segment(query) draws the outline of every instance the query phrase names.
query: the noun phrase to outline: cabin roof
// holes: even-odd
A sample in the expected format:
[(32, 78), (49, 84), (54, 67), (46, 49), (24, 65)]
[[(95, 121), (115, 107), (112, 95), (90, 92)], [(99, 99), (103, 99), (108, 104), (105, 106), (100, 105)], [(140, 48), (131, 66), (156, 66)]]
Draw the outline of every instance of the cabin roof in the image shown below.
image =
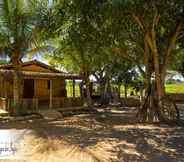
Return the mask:
[[(66, 73), (56, 69), (48, 65), (36, 60), (32, 60), (34, 61), (30, 61), (21, 63), (21, 67), (24, 67), (32, 65), (36, 65), (45, 69), (47, 69), (51, 72), (44, 72), (32, 71), (28, 71), (22, 70), (18, 72), (19, 74), (20, 75), (24, 77), (39, 78), (48, 78), (52, 79), (56, 78), (71, 79), (82, 79), (82, 76), (79, 75)], [(5, 76), (9, 75), (12, 76), (14, 72), (15, 74), (14, 66), (11, 64), (7, 64), (3, 65), (0, 65), (0, 74), (1, 74)]]
[[(36, 78), (42, 78), (57, 79), (82, 79), (82, 76), (74, 74), (64, 73), (53, 73), (41, 72), (37, 72), (23, 71), (19, 71), (17, 74), (20, 76), (27, 78), (27, 77)], [(0, 69), (0, 73), (1, 75), (6, 77), (9, 76), (13, 76), (13, 75), (15, 72), (15, 70)]]
[[(56, 73), (65, 73), (52, 67), (48, 65), (37, 60), (33, 60), (31, 61), (23, 62), (20, 64), (22, 68), (23, 67), (30, 66), (31, 65), (35, 65), (49, 70)], [(10, 64), (6, 64), (0, 65), (0, 69), (3, 69), (12, 70), (14, 67), (12, 63), (8, 63)]]

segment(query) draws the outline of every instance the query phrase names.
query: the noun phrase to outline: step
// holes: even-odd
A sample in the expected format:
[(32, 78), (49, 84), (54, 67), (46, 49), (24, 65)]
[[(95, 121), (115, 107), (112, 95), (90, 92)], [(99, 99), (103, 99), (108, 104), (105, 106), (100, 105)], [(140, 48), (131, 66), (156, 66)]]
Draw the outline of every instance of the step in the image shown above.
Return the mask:
[(56, 110), (52, 109), (47, 109), (49, 110), (41, 110), (37, 112), (42, 115), (44, 119), (50, 119), (48, 120), (54, 119), (58, 119), (63, 118), (62, 114)]

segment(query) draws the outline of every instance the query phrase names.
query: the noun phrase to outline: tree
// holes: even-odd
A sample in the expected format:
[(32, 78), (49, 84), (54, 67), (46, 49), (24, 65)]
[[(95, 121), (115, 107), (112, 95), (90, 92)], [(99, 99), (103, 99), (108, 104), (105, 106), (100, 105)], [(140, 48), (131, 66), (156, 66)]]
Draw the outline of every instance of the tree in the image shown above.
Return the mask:
[[(93, 71), (93, 66), (102, 53), (100, 51), (112, 49), (110, 53), (116, 53), (125, 60), (132, 62), (139, 70), (144, 79), (144, 83), (146, 91), (145, 99), (139, 111), (138, 116), (141, 121), (147, 121), (151, 122), (158, 121), (164, 121), (178, 119), (179, 116), (177, 110), (172, 102), (166, 98), (165, 91), (165, 79), (167, 70), (174, 54), (177, 50), (182, 48), (182, 41), (184, 34), (183, 1), (161, 0), (156, 1), (138, 0), (133, 1), (131, 0), (94, 1), (78, 0), (64, 2), (65, 5), (60, 5), (55, 8), (67, 17), (66, 23), (57, 29), (61, 43), (60, 49), (62, 50), (64, 43), (64, 49), (67, 49), (68, 53), (73, 53), (76, 62), (80, 60), (80, 69), (84, 76), (84, 80), (89, 90), (89, 75), (103, 69), (103, 65), (102, 67)], [(107, 67), (110, 67), (114, 64), (111, 62)], [(169, 103), (169, 109), (164, 103)], [(90, 100), (90, 95), (88, 92), (89, 98)]]
[(115, 81), (119, 86), (123, 84), (124, 86), (124, 92), (125, 98), (127, 98), (127, 94), (129, 86), (130, 87), (134, 87), (134, 82), (138, 80), (139, 75), (136, 70), (135, 65), (134, 65), (130, 62), (123, 62), (120, 64), (116, 64), (116, 68), (114, 73), (114, 77), (112, 77), (116, 80)]
[(176, 70), (178, 72), (184, 77), (184, 51), (183, 47), (174, 55), (173, 59), (174, 60), (172, 65), (171, 63), (170, 69)]
[[(52, 55), (55, 60), (58, 60), (57, 63), (61, 63), (65, 60), (66, 65), (72, 60), (72, 64), (76, 66), (66, 66), (69, 68), (77, 70), (83, 75), (85, 86), (86, 84), (87, 98), (88, 106), (92, 105), (91, 104), (90, 87), (90, 82), (89, 77), (95, 70), (97, 61), (99, 63), (100, 58), (105, 57), (99, 53), (103, 52), (102, 46), (104, 42), (101, 38), (101, 31), (99, 31), (99, 24), (104, 22), (99, 20), (101, 13), (101, 5), (94, 1), (89, 1), (81, 0), (83, 1), (74, 0), (70, 1), (64, 3), (64, 6), (59, 4), (56, 8), (64, 15), (65, 19), (65, 25), (53, 25), (58, 27), (57, 32), (59, 44), (55, 53)], [(58, 17), (59, 22), (63, 17)]]
[(41, 26), (39, 26), (39, 21), (41, 20), (37, 16), (38, 11), (39, 7), (39, 1), (33, 0), (28, 1), (22, 0), (3, 0), (1, 1), (0, 10), (0, 49), (1, 55), (8, 55), (10, 59), (10, 61), (14, 66), (15, 73), (14, 74), (14, 91), (13, 89), (14, 97), (14, 103), (15, 107), (19, 107), (20, 105), (20, 95), (19, 91), (20, 87), (20, 83), (21, 79), (19, 79), (19, 72), (21, 60), (25, 55), (36, 53), (42, 50), (48, 49), (46, 45), (41, 44), (41, 34), (43, 34), (43, 32), (41, 32)]
[[(49, 54), (49, 56), (47, 56), (47, 58), (51, 64), (56, 64), (54, 65), (62, 67), (69, 72), (76, 72), (82, 74), (84, 82), (84, 83), (86, 86), (87, 98), (87, 102), (88, 106), (91, 106), (92, 100), (91, 102), (90, 87), (90, 82), (89, 78), (91, 71), (91, 64), (92, 64), (90, 60), (92, 59), (90, 55), (85, 50), (84, 46), (81, 48), (78, 44), (83, 43), (78, 40), (80, 39), (75, 40), (72, 38), (73, 40), (71, 44), (65, 46), (64, 43), (60, 42), (61, 43), (61, 47), (58, 47), (55, 51), (54, 53)], [(68, 39), (64, 41), (69, 41), (70, 39), (71, 38), (66, 38)]]
[[(179, 118), (177, 110), (176, 112), (170, 114), (168, 109), (164, 107), (165, 101), (165, 81), (166, 71), (171, 61), (172, 56), (174, 51), (183, 37), (184, 30), (183, 29), (184, 25), (183, 12), (183, 2), (181, 1), (174, 2), (170, 0), (148, 1), (141, 0), (143, 1), (116, 1), (121, 7), (129, 9), (122, 12), (119, 10), (121, 13), (121, 15), (127, 15), (127, 19), (124, 19), (123, 22), (126, 20), (127, 28), (123, 31), (127, 31), (128, 35), (127, 39), (123, 44), (126, 48), (122, 47), (121, 42), (116, 43), (116, 48), (113, 48), (115, 52), (120, 54), (123, 57), (136, 62), (136, 54), (137, 49), (141, 49), (139, 51), (142, 55), (142, 62), (145, 67), (145, 77), (146, 97), (145, 101), (140, 110), (138, 114), (140, 121), (165, 121)], [(167, 100), (173, 108), (173, 103)], [(152, 77), (156, 81), (152, 83)], [(133, 54), (129, 52), (134, 50)]]

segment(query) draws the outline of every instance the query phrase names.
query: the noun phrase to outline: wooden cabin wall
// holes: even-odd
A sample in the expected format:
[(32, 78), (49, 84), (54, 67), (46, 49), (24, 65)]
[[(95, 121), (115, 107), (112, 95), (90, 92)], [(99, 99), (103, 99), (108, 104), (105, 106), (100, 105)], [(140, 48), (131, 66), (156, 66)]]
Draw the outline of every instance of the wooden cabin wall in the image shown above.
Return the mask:
[[(50, 80), (48, 79), (34, 79), (34, 97), (36, 98), (45, 99), (49, 99), (50, 89), (49, 85)], [(1, 90), (0, 97), (14, 98), (13, 97), (13, 79), (11, 79), (1, 78), (0, 80)], [(58, 79), (54, 79), (52, 83), (53, 83), (53, 97), (66, 97), (65, 80)], [(20, 79), (20, 98), (23, 98), (24, 94), (24, 79)]]
[(49, 91), (48, 84), (48, 80), (44, 79), (35, 79), (34, 82), (34, 94), (35, 98), (45, 99), (49, 99)]
[(65, 81), (60, 79), (55, 79), (57, 80), (53, 80), (53, 97), (66, 97)]
[(26, 71), (40, 72), (49, 72), (47, 73), (52, 72), (53, 72), (53, 71), (42, 67), (37, 65), (28, 65), (30, 66), (25, 66), (21, 68), (21, 70)]
[[(13, 77), (12, 79), (8, 79), (4, 80), (5, 90), (5, 97), (7, 95), (8, 98), (13, 98), (13, 89), (14, 91), (13, 85), (14, 87), (13, 82)], [(23, 88), (24, 82), (23, 84), (23, 79), (20, 78), (19, 83), (20, 88), (19, 89), (19, 93), (21, 99), (23, 96)]]
[[(1, 90), (0, 95), (0, 97), (7, 98), (13, 98), (13, 78), (11, 77), (6, 77), (2, 76), (0, 79), (0, 92)], [(20, 87), (19, 91), (20, 93), (20, 98), (22, 98), (23, 94), (23, 79), (18, 80), (20, 81), (20, 85), (19, 83)]]
[[(7, 95), (8, 98), (13, 98), (13, 80), (9, 80), (7, 81), (8, 80), (5, 81), (6, 87), (5, 85), (6, 89), (5, 91), (7, 92), (4, 92), (8, 94)], [(5, 94), (5, 95), (6, 95), (6, 94)]]
[(4, 90), (3, 81), (4, 79), (2, 75), (0, 75), (0, 97), (3, 97), (4, 95)]
[(8, 79), (5, 77), (3, 77), (1, 81), (1, 97), (6, 98), (12, 98), (13, 96), (13, 80), (12, 79)]
[[(49, 85), (50, 80), (46, 79), (35, 79), (35, 83), (34, 87), (35, 95), (36, 98), (45, 99), (49, 99), (50, 89), (50, 85)], [(64, 97), (65, 81), (60, 79), (61, 80), (57, 79), (59, 80), (53, 80), (53, 97)]]

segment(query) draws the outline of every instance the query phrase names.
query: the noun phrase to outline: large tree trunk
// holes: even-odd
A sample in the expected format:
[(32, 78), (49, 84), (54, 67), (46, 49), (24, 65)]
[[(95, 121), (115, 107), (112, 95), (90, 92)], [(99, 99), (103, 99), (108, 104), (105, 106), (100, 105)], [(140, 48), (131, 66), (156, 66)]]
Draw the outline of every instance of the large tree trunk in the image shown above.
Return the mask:
[(120, 102), (121, 100), (121, 84), (118, 84), (118, 98)]
[[(13, 113), (17, 115), (19, 115), (22, 111), (21, 102), (22, 104), (21, 99), (21, 88), (20, 84), (21, 78), (19, 75), (19, 71), (21, 70), (20, 62), (22, 62), (16, 57), (12, 57), (11, 61), (14, 66), (14, 70), (15, 70), (13, 78), (13, 100), (14, 108)], [(19, 56), (18, 54), (15, 56)]]
[[(161, 109), (162, 109), (162, 99), (164, 96), (164, 81), (161, 79), (165, 80), (165, 78), (161, 73), (162, 71), (160, 66), (159, 57), (156, 41), (156, 37), (155, 28), (156, 19), (154, 19), (151, 31), (149, 31), (146, 33), (144, 42), (145, 46), (144, 53), (144, 62), (146, 66), (146, 76), (145, 80), (146, 94), (144, 101), (141, 105), (141, 107), (138, 113), (139, 120), (145, 122), (150, 122), (163, 121), (164, 119)], [(154, 77), (154, 81), (150, 81), (152, 77)], [(150, 46), (150, 51), (149, 49)]]
[(124, 87), (124, 93), (126, 100), (127, 98), (127, 86), (125, 82)]
[(84, 79), (86, 87), (86, 96), (87, 106), (90, 107), (92, 106), (91, 91), (90, 90), (90, 81), (88, 73), (85, 72)]
[[(165, 121), (179, 119), (179, 112), (176, 106), (165, 94), (165, 79), (167, 66), (169, 62), (172, 51), (174, 48), (176, 44), (177, 37), (178, 37), (182, 29), (183, 23), (183, 18), (180, 20), (176, 27), (175, 32), (172, 31), (172, 35), (165, 52), (164, 50), (163, 53), (159, 55), (159, 48), (158, 48), (156, 32), (157, 32), (156, 26), (158, 25), (160, 18), (160, 16), (157, 11), (156, 11), (151, 24), (150, 23), (148, 28), (144, 25), (143, 25), (142, 21), (138, 16), (134, 15), (133, 16), (134, 19), (141, 29), (144, 36), (144, 46), (145, 44), (144, 53), (144, 63), (146, 66), (146, 76), (145, 81), (146, 95), (143, 103), (142, 103), (137, 115), (139, 118), (139, 120), (144, 122), (147, 121), (153, 122), (156, 121)], [(155, 81), (151, 82), (151, 80), (153, 77)]]
[(89, 79), (87, 79), (86, 86), (87, 102), (88, 107), (91, 107), (92, 105), (91, 93), (90, 88), (90, 83)]
[[(158, 52), (155, 44), (153, 43), (151, 52), (151, 56), (148, 50), (146, 61), (146, 74), (145, 81), (146, 93), (145, 97), (137, 114), (139, 121), (144, 122), (159, 122), (173, 120), (178, 120), (179, 118), (179, 112), (176, 106), (165, 94), (165, 79), (166, 71), (162, 70), (159, 61)], [(153, 59), (153, 60), (149, 58), (150, 57), (154, 58)], [(155, 79), (151, 81), (152, 77), (153, 78)]]
[(83, 86), (83, 80), (79, 85), (80, 92), (80, 96), (82, 99), (83, 101), (84, 97), (84, 92), (83, 90), (84, 86), (83, 88), (84, 84)]
[(105, 75), (107, 76), (102, 77), (102, 76), (99, 78), (97, 80), (99, 84), (100, 88), (100, 104), (104, 106), (109, 104), (111, 96), (112, 96), (111, 93), (111, 89), (110, 80), (108, 74)]
[(20, 93), (19, 88), (20, 90), (19, 79), (18, 73), (19, 72), (15, 71), (14, 75), (13, 79), (14, 77), (13, 82), (13, 97), (14, 109), (14, 113), (19, 113), (16, 111), (20, 111), (17, 109), (20, 109)]
[(104, 83), (103, 79), (99, 82), (100, 88), (100, 104), (102, 105), (106, 105), (106, 101), (105, 88), (105, 81)]
[(104, 85), (100, 85), (103, 86), (101, 88), (102, 92), (101, 101), (101, 105), (108, 105), (110, 103), (112, 94), (111, 91), (111, 87), (110, 82), (108, 77), (107, 77), (104, 82)]

